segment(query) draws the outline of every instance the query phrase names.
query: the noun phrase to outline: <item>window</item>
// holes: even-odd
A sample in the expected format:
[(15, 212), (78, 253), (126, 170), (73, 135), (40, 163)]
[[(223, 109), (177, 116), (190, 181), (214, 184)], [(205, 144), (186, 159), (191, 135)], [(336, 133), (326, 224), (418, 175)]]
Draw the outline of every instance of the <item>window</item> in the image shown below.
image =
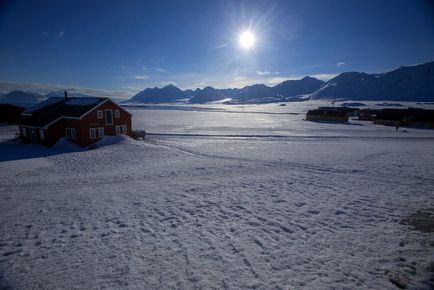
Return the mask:
[(76, 132), (75, 128), (65, 128), (66, 133), (66, 137), (72, 140), (76, 140)]
[(122, 134), (127, 134), (127, 125), (118, 125), (120, 126), (116, 126), (116, 133), (117, 135)]
[(97, 110), (97, 119), (103, 119), (103, 111), (101, 110)]
[(27, 137), (27, 129), (24, 127), (23, 127), (19, 130), (21, 130), (21, 133), (22, 137)]
[(114, 111), (115, 117), (116, 118), (120, 118), (120, 110), (116, 110)]
[(100, 138), (104, 136), (104, 128), (102, 127), (98, 128), (91, 128), (89, 129), (89, 133), (90, 139), (95, 139)]
[(93, 128), (91, 128), (90, 131), (90, 139), (95, 139), (96, 137), (96, 130)]
[(105, 110), (105, 120), (107, 125), (112, 125), (113, 123), (113, 110), (109, 109), (107, 110)]
[(45, 138), (45, 133), (43, 129), (40, 129), (39, 132), (39, 136), (41, 140), (44, 140)]

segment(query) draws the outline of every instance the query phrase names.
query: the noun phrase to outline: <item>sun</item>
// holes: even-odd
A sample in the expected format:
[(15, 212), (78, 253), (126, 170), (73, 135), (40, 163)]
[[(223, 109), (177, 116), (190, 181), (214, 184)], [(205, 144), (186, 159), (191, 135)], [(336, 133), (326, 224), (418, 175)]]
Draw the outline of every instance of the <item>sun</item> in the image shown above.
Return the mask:
[(239, 43), (241, 47), (242, 48), (246, 50), (247, 50), (253, 47), (255, 43), (255, 38), (252, 32), (248, 31), (246, 31), (242, 33), (239, 38)]

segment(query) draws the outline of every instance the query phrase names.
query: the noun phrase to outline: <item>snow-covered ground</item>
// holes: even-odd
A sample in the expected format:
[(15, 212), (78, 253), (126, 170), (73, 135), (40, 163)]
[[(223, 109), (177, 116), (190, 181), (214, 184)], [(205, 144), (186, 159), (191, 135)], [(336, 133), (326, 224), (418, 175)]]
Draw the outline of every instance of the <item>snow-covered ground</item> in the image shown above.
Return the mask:
[[(425, 130), (405, 128), (406, 132), (402, 130), (400, 134), (396, 134), (394, 127), (388, 127), (380, 125), (375, 125), (370, 122), (352, 120), (347, 124), (338, 124), (320, 123), (305, 121), (306, 112), (310, 109), (314, 109), (320, 106), (332, 106), (329, 102), (318, 101), (286, 103), (286, 107), (277, 104), (255, 105), (170, 105), (148, 105), (144, 108), (138, 107), (127, 108), (133, 113), (133, 126), (137, 129), (143, 129), (150, 133), (190, 134), (223, 135), (235, 136), (240, 135), (257, 135), (319, 137), (335, 136), (348, 137), (413, 137), (434, 137), (434, 130)], [(401, 102), (403, 106), (397, 108), (406, 108), (404, 106), (434, 108), (434, 105), (420, 105), (416, 103)], [(385, 108), (374, 105), (384, 102), (364, 102), (367, 106), (362, 108)], [(334, 105), (339, 107), (339, 102)]]
[[(404, 221), (418, 212), (434, 213), (434, 131), (410, 128), (396, 132), (394, 128), (353, 121), (351, 125), (313, 123), (302, 120), (306, 109), (301, 103), (284, 107), (274, 105), (230, 107), (231, 112), (177, 110), (132, 109), (134, 126), (148, 132), (173, 134), (148, 136), (145, 142), (122, 139), (117, 143), (90, 150), (79, 150), (63, 143), (53, 149), (2, 141), (0, 148), (0, 288), (25, 289), (33, 288), (185, 289), (200, 288), (253, 289), (397, 289), (395, 283), (405, 284), (411, 289), (431, 289), (434, 285), (434, 233), (416, 230)], [(11, 138), (15, 127), (0, 127), (1, 141)]]

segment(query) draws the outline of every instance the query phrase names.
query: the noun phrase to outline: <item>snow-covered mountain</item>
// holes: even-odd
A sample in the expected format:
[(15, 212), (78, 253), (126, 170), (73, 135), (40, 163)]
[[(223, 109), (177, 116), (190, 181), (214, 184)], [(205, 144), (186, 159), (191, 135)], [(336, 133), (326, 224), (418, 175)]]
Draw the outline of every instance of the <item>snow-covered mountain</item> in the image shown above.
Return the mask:
[[(51, 91), (45, 94), (41, 94), (36, 92), (30, 91), (13, 90), (6, 94), (0, 94), (0, 103), (14, 104), (19, 105), (24, 105), (22, 104), (30, 105), (38, 103), (46, 99), (54, 97), (59, 97), (64, 98), (64, 90)], [(95, 95), (88, 94), (83, 93), (78, 90), (71, 89), (67, 91), (69, 97), (95, 97)], [(115, 101), (122, 101), (117, 97), (111, 96), (111, 99)], [(110, 97), (102, 93), (101, 97)], [(97, 95), (101, 94), (96, 94)]]
[(20, 91), (36, 93), (41, 95), (54, 94), (59, 94), (59, 93), (63, 96), (64, 89), (68, 91), (68, 95), (73, 96), (78, 96), (82, 95), (85, 96), (104, 97), (108, 97), (114, 99), (120, 99), (125, 98), (131, 94), (126, 91), (115, 91), (101, 90), (76, 86), (69, 86), (53, 84), (35, 83), (28, 83), (8, 82), (4, 82), (0, 82), (0, 94), (6, 94), (12, 91)]
[[(230, 103), (268, 103), (286, 101), (297, 101), (309, 99), (340, 99), (386, 101), (434, 101), (434, 62), (411, 66), (404, 66), (390, 72), (379, 74), (370, 74), (359, 72), (345, 72), (326, 82), (308, 76), (298, 80), (287, 80), (273, 87), (262, 84), (257, 84), (240, 88), (217, 89), (209, 86), (202, 89), (190, 90), (182, 90), (172, 84), (162, 88), (148, 88), (138, 93), (128, 100), (128, 102), (147, 103), (170, 103), (175, 102), (206, 103), (231, 99)], [(108, 97), (120, 101), (127, 96), (128, 92), (121, 92), (105, 91), (86, 88), (34, 83), (22, 83), (0, 82), (0, 102), (13, 104), (36, 103), (48, 97), (62, 97), (65, 89), (69, 96), (80, 97)]]
[(270, 87), (263, 84), (257, 84), (238, 89), (217, 89), (209, 86), (202, 89), (196, 89), (195, 91), (189, 90), (184, 91), (172, 85), (167, 86), (163, 88), (147, 88), (131, 98), (128, 102), (156, 103), (169, 102), (175, 102), (184, 99), (189, 99), (189, 103), (204, 103), (213, 102), (230, 98), (233, 103), (260, 102), (266, 100), (266, 102), (281, 101), (285, 99), (315, 92), (324, 82), (311, 77), (306, 77), (300, 80), (289, 80), (281, 83), (274, 87)]
[(330, 80), (321, 86), (316, 92), (311, 95), (311, 99), (325, 99), (342, 98), (354, 100), (382, 100), (405, 101), (434, 101), (434, 62), (412, 66), (403, 66), (393, 71), (382, 74), (370, 74), (355, 72), (349, 72), (343, 73)]
[(326, 82), (308, 76), (298, 80), (287, 80), (273, 87), (262, 84), (257, 84), (239, 89), (217, 89), (210, 87), (200, 89), (184, 91), (174, 86), (169, 86), (162, 88), (145, 89), (131, 98), (129, 102), (157, 103), (172, 102), (189, 99), (189, 103), (202, 103), (213, 102), (230, 98), (232, 103), (256, 103), (288, 101), (296, 101), (306, 99), (301, 96), (310, 96), (310, 99), (329, 99), (340, 98), (356, 100), (382, 100), (405, 101), (434, 101), (434, 61), (425, 64), (401, 67), (393, 71), (381, 74), (369, 74), (361, 72), (345, 72)]
[(299, 80), (288, 80), (281, 83), (277, 85), (273, 88), (274, 93), (287, 97), (307, 94), (312, 92), (312, 90), (317, 90), (325, 83), (322, 81), (312, 77), (307, 76)]
[(4, 95), (0, 96), (0, 103), (19, 104), (32, 104), (37, 103), (41, 101), (46, 98), (42, 95), (37, 93), (14, 90)]
[(199, 88), (194, 91), (192, 96), (189, 101), (191, 103), (201, 103), (212, 102), (222, 100), (226, 98), (225, 93), (218, 89), (213, 88), (213, 87), (208, 86), (202, 89)]
[(177, 87), (173, 85), (169, 85), (162, 88), (158, 88), (156, 87), (152, 88), (148, 88), (140, 92), (132, 97), (129, 101), (130, 102), (158, 103), (174, 102), (190, 97), (183, 91)]

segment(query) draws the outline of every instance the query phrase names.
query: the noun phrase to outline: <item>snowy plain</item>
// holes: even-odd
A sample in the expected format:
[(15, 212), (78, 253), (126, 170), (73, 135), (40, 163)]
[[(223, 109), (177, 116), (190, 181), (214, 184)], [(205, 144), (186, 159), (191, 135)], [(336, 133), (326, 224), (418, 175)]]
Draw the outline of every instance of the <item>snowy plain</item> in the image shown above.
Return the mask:
[(404, 221), (418, 213), (434, 214), (434, 130), (386, 127), (353, 120), (348, 124), (313, 123), (302, 120), (307, 110), (322, 104), (317, 102), (304, 102), (285, 105), (211, 106), (152, 108), (128, 108), (133, 114), (133, 127), (151, 133), (144, 142), (124, 138), (110, 138), (117, 143), (90, 150), (81, 150), (64, 142), (53, 148), (16, 144), (10, 141), (16, 129), (13, 125), (0, 128), (0, 288), (13, 289), (221, 289), (397, 289), (397, 284), (413, 289), (432, 289), (434, 285), (434, 233), (418, 230)]

